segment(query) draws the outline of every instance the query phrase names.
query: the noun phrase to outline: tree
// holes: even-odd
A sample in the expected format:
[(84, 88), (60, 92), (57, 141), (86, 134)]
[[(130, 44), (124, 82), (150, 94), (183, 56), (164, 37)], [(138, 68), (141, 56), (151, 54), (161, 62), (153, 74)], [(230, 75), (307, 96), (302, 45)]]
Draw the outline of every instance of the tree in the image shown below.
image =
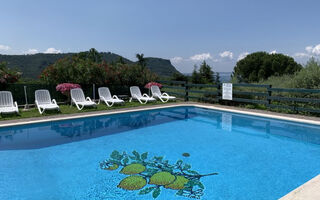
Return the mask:
[(196, 84), (206, 84), (215, 83), (214, 74), (214, 73), (209, 65), (204, 61), (203, 61), (200, 66), (199, 71), (197, 70), (198, 66), (196, 65), (195, 64), (194, 68), (191, 79), (192, 79), (192, 82)]
[(206, 62), (207, 61), (203, 61), (201, 65), (200, 66), (199, 72), (201, 77), (202, 77), (203, 84), (204, 83), (213, 83), (214, 81), (214, 73), (211, 68)]
[(191, 77), (192, 83), (197, 84), (202, 84), (203, 82), (202, 77), (198, 71), (197, 72), (197, 67), (198, 66), (194, 65), (194, 69)]
[(103, 61), (100, 62), (99, 56), (97, 56), (101, 54), (94, 51), (90, 51), (88, 52), (82, 52), (69, 57), (64, 58), (59, 60), (45, 69), (40, 76), (41, 80), (42, 80), (50, 84), (68, 83), (87, 84), (92, 84), (103, 85), (107, 84), (114, 85), (144, 85), (149, 82), (157, 80), (157, 76), (148, 69), (139, 65), (131, 65), (120, 62), (111, 64), (108, 64)]
[(261, 81), (266, 79), (271, 76), (281, 76), (285, 74), (293, 74), (298, 71), (302, 69), (301, 65), (295, 62), (293, 58), (282, 54), (270, 54), (266, 52), (257, 52), (248, 55), (243, 59), (237, 62), (233, 72), (232, 77), (236, 79), (240, 82), (248, 82), (248, 83)]
[(81, 52), (75, 55), (81, 59), (85, 60), (89, 60), (93, 62), (100, 63), (98, 62), (102, 62), (102, 57), (100, 53), (94, 48), (89, 49), (91, 50), (85, 52)]
[(141, 67), (145, 68), (146, 66), (146, 58), (144, 58), (144, 54), (136, 54), (136, 58), (138, 59), (138, 63)]
[(173, 74), (171, 80), (176, 81), (187, 81), (188, 79), (189, 78), (181, 73), (177, 72), (176, 72), (174, 73)]

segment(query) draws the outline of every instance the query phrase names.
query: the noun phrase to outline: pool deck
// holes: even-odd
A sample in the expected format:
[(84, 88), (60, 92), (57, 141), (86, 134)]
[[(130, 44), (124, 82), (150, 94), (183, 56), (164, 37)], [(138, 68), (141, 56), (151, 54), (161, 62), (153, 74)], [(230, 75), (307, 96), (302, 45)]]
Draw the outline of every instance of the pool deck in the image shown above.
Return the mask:
[[(169, 103), (161, 105), (157, 105), (143, 106), (127, 108), (122, 108), (110, 110), (89, 112), (72, 114), (63, 114), (51, 116), (47, 116), (31, 118), (20, 119), (14, 120), (8, 120), (0, 121), (0, 127), (3, 127), (19, 125), (54, 121), (71, 119), (97, 116), (130, 112), (137, 111), (154, 110), (152, 109), (167, 108), (181, 106), (194, 106), (204, 108), (217, 110), (250, 115), (275, 119), (285, 120), (297, 122), (307, 123), (311, 124), (320, 125), (320, 118), (300, 115), (279, 113), (263, 110), (249, 109), (230, 106), (226, 106), (215, 104), (210, 104), (194, 102), (181, 102), (177, 103)], [(318, 176), (312, 179), (301, 186), (297, 188), (280, 199), (281, 200), (320, 200), (320, 174)]]
[(319, 200), (320, 198), (320, 175), (319, 175), (314, 178), (310, 180), (304, 184), (297, 188), (280, 199), (281, 200)]

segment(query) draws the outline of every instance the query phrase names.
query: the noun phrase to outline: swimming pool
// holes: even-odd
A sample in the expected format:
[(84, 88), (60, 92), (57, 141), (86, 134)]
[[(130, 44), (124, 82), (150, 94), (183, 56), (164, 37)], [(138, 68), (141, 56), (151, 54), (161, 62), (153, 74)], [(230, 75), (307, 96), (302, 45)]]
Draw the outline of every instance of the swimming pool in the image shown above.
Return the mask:
[(243, 200), (254, 199), (277, 199), (309, 180), (320, 173), (320, 126), (231, 113), (185, 106), (170, 108), (68, 120), (50, 122), (0, 128), (0, 199), (39, 200), (45, 199), (78, 200), (112, 199), (116, 200), (155, 199), (182, 199), (197, 198), (209, 200), (214, 199)]

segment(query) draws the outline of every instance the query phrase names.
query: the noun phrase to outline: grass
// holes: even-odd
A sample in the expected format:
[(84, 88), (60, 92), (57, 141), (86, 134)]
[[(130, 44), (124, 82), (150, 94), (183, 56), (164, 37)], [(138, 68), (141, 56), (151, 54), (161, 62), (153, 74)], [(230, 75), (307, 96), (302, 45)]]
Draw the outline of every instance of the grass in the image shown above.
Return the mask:
[[(150, 102), (146, 104), (141, 104), (138, 102), (127, 102), (123, 105), (115, 105), (111, 107), (108, 107), (104, 104), (97, 105), (97, 108), (93, 108), (87, 107), (82, 110), (78, 110), (75, 106), (70, 107), (70, 105), (59, 105), (60, 107), (61, 112), (59, 112), (55, 110), (47, 111), (41, 115), (38, 110), (39, 109), (33, 108), (31, 108), (31, 109), (27, 111), (23, 111), (22, 109), (19, 109), (20, 115), (12, 114), (7, 114), (3, 115), (0, 117), (0, 121), (7, 120), (12, 120), (30, 118), (35, 117), (52, 116), (63, 115), (79, 113), (90, 112), (107, 110), (111, 110), (123, 108), (140, 107), (154, 105), (160, 105), (165, 103), (158, 101), (156, 102)], [(169, 104), (169, 101), (168, 103), (165, 104)]]

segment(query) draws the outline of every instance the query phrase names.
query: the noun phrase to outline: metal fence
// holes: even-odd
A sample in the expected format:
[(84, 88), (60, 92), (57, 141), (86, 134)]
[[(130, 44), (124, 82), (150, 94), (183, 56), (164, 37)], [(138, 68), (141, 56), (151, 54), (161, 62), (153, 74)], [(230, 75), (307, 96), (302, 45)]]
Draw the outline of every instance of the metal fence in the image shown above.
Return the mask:
[(299, 89), (277, 88), (273, 88), (272, 85), (246, 84), (245, 83), (233, 84), (233, 97), (231, 101), (222, 99), (222, 88), (221, 84), (216, 85), (208, 84), (191, 84), (185, 81), (160, 81), (163, 85), (163, 90), (171, 94), (177, 95), (187, 101), (191, 100), (209, 102), (213, 102), (226, 105), (253, 104), (263, 105), (266, 109), (279, 110), (288, 110), (296, 113), (301, 112), (316, 113), (320, 113), (320, 89)]

